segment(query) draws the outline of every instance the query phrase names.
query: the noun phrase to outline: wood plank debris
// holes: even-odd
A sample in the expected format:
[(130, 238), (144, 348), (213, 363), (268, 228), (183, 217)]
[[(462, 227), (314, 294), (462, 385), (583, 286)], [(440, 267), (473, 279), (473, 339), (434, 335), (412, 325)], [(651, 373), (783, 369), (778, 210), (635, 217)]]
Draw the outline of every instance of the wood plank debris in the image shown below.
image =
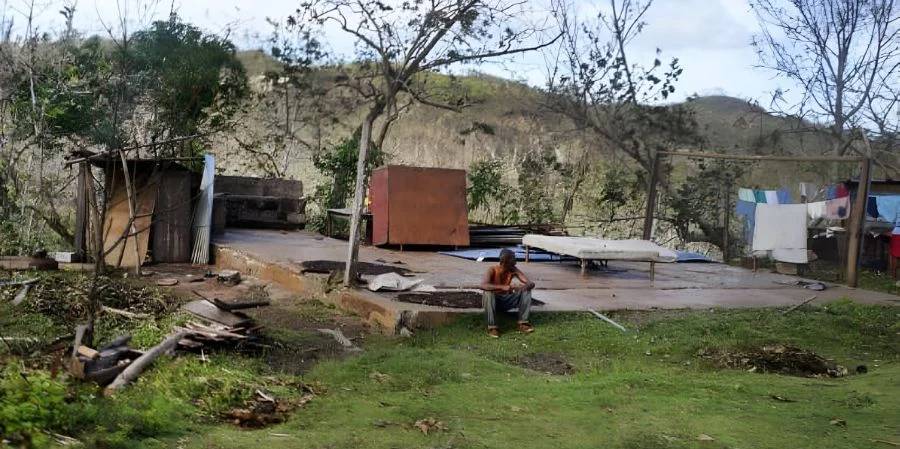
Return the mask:
[(215, 297), (212, 301), (214, 305), (223, 310), (229, 311), (249, 309), (252, 308), (265, 307), (270, 305), (270, 301), (266, 300), (243, 302), (228, 303), (221, 300)]
[(134, 319), (146, 319), (151, 317), (149, 314), (137, 313), (127, 311), (113, 308), (107, 306), (103, 306), (102, 310), (106, 312)]
[[(88, 329), (83, 325), (77, 327), (70, 366), (70, 370), (77, 378), (95, 382), (101, 386), (106, 386), (105, 393), (110, 393), (132, 382), (160, 356), (177, 348), (203, 351), (204, 346), (209, 345), (235, 344), (250, 341), (263, 326), (256, 326), (248, 316), (221, 309), (210, 300), (202, 299), (185, 305), (183, 309), (200, 318), (180, 327), (175, 327), (173, 333), (162, 342), (146, 352), (135, 351), (128, 346), (132, 337), (126, 334), (114, 339), (98, 350), (82, 344)], [(144, 315), (104, 306), (103, 311), (133, 318), (144, 318)], [(268, 305), (268, 302), (256, 301), (253, 306)]]
[(242, 327), (251, 322), (250, 318), (245, 315), (221, 309), (214, 304), (206, 300), (198, 300), (185, 304), (182, 308), (186, 311), (201, 318), (230, 327)]
[(76, 353), (81, 356), (94, 360), (98, 359), (100, 356), (100, 352), (86, 346), (81, 346), (77, 347)]

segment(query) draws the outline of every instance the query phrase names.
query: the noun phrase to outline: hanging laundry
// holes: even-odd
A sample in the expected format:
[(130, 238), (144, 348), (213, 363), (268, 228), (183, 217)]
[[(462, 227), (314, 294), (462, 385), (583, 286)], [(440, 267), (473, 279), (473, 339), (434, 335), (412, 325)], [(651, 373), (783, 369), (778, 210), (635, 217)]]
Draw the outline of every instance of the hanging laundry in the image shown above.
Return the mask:
[(758, 190), (754, 190), (754, 195), (757, 203), (766, 203), (766, 195), (765, 191)]
[(877, 219), (879, 215), (878, 205), (877, 204), (877, 200), (875, 196), (869, 196), (866, 205), (866, 213), (865, 215), (874, 219)]
[(785, 205), (771, 204), (756, 204), (755, 226), (752, 247), (752, 251), (770, 251), (773, 259), (779, 261), (793, 263), (807, 263), (807, 216), (808, 210), (806, 204), (789, 204)]
[(826, 219), (837, 220), (841, 220), (849, 218), (850, 204), (850, 200), (849, 196), (846, 196), (824, 201), (826, 207), (825, 216)]
[(825, 190), (825, 199), (828, 200), (838, 198), (849, 197), (849, 191), (845, 185), (842, 183), (835, 186), (827, 187)]
[(879, 217), (888, 222), (893, 223), (897, 222), (898, 216), (900, 213), (900, 195), (879, 195), (875, 197)]
[(826, 214), (826, 201), (820, 201), (818, 202), (806, 203), (807, 207), (807, 213), (808, 219), (813, 221), (818, 220), (825, 218)]
[(791, 198), (791, 194), (790, 190), (786, 188), (776, 190), (776, 195), (778, 200), (778, 204), (792, 204)]
[(847, 187), (842, 183), (835, 187), (835, 198), (840, 198), (849, 197), (849, 191)]
[(754, 190), (745, 188), (740, 188), (738, 194), (739, 200), (744, 201), (752, 202), (756, 202), (756, 199), (754, 195)]
[(737, 200), (736, 214), (744, 219), (744, 233), (743, 233), (745, 241), (749, 243), (753, 241), (753, 233), (755, 225), (755, 216), (757, 203), (754, 201)]
[(772, 190), (767, 190), (766, 192), (765, 190), (766, 198), (766, 203), (769, 204), (779, 204), (779, 200), (776, 192)]
[(816, 201), (820, 201), (824, 199), (818, 189), (819, 189), (815, 184), (807, 182), (800, 182), (800, 196), (806, 196), (806, 202), (810, 203)]

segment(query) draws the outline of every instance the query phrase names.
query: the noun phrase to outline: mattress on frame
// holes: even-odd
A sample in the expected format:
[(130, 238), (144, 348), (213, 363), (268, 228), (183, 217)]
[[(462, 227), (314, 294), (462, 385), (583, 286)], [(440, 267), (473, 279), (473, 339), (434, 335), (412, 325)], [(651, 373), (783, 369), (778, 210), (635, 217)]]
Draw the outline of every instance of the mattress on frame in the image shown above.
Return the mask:
[(523, 237), (522, 244), (528, 247), (535, 247), (551, 252), (589, 260), (615, 260), (672, 263), (677, 261), (678, 257), (675, 252), (649, 241), (633, 239), (627, 240), (615, 240), (585, 237), (549, 236), (528, 234)]

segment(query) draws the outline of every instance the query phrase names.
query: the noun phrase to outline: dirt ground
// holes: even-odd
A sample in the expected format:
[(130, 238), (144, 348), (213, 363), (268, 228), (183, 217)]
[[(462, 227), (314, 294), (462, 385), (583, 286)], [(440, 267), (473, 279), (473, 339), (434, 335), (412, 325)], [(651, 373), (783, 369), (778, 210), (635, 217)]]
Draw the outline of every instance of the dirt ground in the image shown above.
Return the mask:
[(570, 364), (562, 354), (554, 353), (533, 353), (522, 357), (515, 361), (515, 364), (523, 368), (538, 372), (559, 375), (566, 375), (574, 373), (574, 366)]
[[(803, 377), (841, 377), (848, 374), (848, 369), (807, 350), (788, 345), (775, 344), (735, 351), (712, 350), (700, 350), (699, 356), (717, 366), (747, 370), (753, 372), (782, 374)], [(863, 367), (857, 370), (862, 371)]]
[[(327, 260), (313, 260), (300, 263), (302, 273), (317, 273), (328, 274), (338, 271), (343, 271), (345, 268), (345, 263), (341, 261)], [(358, 262), (357, 269), (360, 275), (371, 275), (373, 276), (390, 273), (397, 273), (401, 275), (407, 275), (413, 272), (407, 268), (376, 263)]]

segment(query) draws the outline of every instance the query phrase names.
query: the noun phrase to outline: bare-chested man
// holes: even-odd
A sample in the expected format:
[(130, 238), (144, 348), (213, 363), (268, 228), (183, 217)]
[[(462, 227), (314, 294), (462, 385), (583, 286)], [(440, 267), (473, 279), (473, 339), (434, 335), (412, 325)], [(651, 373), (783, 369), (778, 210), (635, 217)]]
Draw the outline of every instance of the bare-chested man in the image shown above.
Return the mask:
[[(518, 309), (518, 331), (529, 334), (535, 330), (528, 320), (532, 300), (531, 293), (535, 286), (522, 271), (516, 267), (516, 257), (513, 251), (505, 249), (500, 252), (499, 264), (490, 268), (485, 274), (481, 283), (480, 288), (484, 291), (483, 300), (487, 320), (489, 337), (500, 338), (500, 332), (496, 325), (495, 316), (498, 311), (503, 312), (516, 308)], [(518, 279), (519, 284), (512, 286), (512, 279)]]

